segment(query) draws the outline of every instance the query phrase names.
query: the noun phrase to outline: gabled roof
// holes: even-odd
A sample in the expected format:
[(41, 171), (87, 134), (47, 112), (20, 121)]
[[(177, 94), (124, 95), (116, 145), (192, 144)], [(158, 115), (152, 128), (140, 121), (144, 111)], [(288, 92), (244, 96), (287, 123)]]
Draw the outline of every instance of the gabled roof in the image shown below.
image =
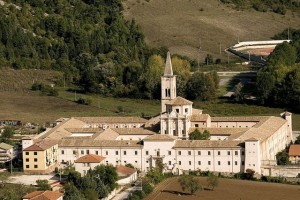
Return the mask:
[(120, 135), (151, 135), (156, 134), (155, 132), (142, 128), (112, 128), (112, 130), (116, 132)]
[(165, 103), (168, 105), (172, 105), (175, 106), (180, 105), (178, 106), (185, 105), (191, 105), (194, 103), (182, 97), (179, 96), (169, 102)]
[(176, 140), (176, 137), (169, 135), (158, 134), (154, 134), (154, 135), (149, 136), (145, 138), (144, 137), (144, 141), (171, 141)]
[(38, 200), (56, 200), (61, 197), (63, 196), (63, 194), (59, 192), (53, 191), (36, 191), (32, 192), (24, 196), (23, 195), (23, 199)]
[(83, 122), (88, 123), (106, 123), (110, 124), (117, 123), (143, 123), (147, 122), (147, 120), (143, 118), (137, 117), (78, 117), (74, 118), (77, 119)]
[(75, 159), (75, 163), (100, 163), (102, 160), (107, 159), (105, 157), (97, 155), (91, 154), (87, 154), (89, 155), (86, 155), (77, 159), (76, 161)]
[(121, 175), (127, 176), (131, 175), (137, 171), (136, 169), (128, 167), (122, 165), (118, 165), (116, 168), (117, 173)]
[(119, 147), (132, 147), (141, 148), (142, 146), (140, 142), (141, 141), (129, 140), (99, 140), (89, 139), (71, 138), (67, 138), (60, 140), (58, 146), (61, 147), (110, 147), (114, 148)]
[(299, 144), (297, 145), (291, 145), (289, 149), (289, 156), (300, 156), (300, 145)]
[(164, 76), (173, 76), (173, 74), (172, 65), (170, 52), (168, 52), (167, 55), (165, 67), (164, 72)]
[(206, 122), (207, 120), (210, 116), (207, 114), (200, 114), (196, 115), (196, 113), (194, 116), (194, 113), (191, 117), (191, 121), (194, 122)]
[(30, 146), (23, 150), (24, 151), (43, 151), (48, 149), (57, 144), (58, 142), (54, 140), (41, 140), (43, 141), (34, 144)]
[(0, 149), (3, 149), (8, 150), (13, 148), (13, 146), (5, 143), (0, 143)]

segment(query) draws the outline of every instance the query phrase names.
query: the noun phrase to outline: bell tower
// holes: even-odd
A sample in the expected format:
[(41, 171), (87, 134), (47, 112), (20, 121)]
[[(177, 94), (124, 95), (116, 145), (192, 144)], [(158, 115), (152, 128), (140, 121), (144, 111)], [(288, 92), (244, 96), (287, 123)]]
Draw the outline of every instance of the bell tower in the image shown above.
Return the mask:
[(162, 113), (166, 112), (166, 103), (176, 98), (176, 77), (177, 76), (173, 75), (173, 71), (172, 67), (170, 51), (169, 53), (168, 51), (167, 55), (165, 67), (164, 71), (164, 75), (161, 78), (161, 111)]

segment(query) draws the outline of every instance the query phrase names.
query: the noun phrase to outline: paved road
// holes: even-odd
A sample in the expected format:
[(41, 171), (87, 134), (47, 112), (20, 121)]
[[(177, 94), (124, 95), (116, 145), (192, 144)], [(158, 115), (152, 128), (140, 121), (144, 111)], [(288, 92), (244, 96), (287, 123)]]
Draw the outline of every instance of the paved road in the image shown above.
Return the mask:
[(129, 188), (116, 195), (113, 199), (112, 197), (112, 200), (123, 200), (127, 198), (130, 194), (132, 192), (138, 189), (137, 188), (136, 186)]

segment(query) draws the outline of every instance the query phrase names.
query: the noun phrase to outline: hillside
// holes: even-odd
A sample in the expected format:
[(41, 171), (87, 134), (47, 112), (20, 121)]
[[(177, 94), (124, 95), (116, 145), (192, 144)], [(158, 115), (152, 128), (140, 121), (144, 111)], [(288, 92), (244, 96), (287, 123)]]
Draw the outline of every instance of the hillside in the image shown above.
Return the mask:
[[(232, 5), (224, 4), (217, 0), (148, 0), (126, 0), (124, 3), (124, 14), (126, 19), (130, 19), (134, 18), (141, 27), (145, 34), (146, 43), (152, 46), (165, 46), (169, 48), (171, 52), (189, 56), (197, 59), (197, 49), (199, 46), (199, 41), (201, 38), (201, 57), (203, 61), (207, 53), (213, 53), (215, 58), (220, 57), (220, 44), (222, 50), (239, 41), (254, 40), (266, 40), (278, 33), (289, 27), (299, 29), (300, 25), (300, 13), (296, 12), (288, 11), (285, 15), (277, 14), (273, 12), (258, 12), (253, 9), (241, 10), (234, 9)], [(226, 54), (222, 52), (223, 59), (227, 58)]]

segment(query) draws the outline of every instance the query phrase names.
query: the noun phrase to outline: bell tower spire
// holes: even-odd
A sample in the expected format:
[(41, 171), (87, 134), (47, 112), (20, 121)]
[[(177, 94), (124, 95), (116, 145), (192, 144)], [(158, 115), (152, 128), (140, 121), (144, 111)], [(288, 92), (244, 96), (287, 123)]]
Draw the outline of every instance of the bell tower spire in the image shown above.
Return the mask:
[(164, 71), (164, 75), (161, 78), (161, 111), (162, 113), (166, 112), (166, 103), (167, 103), (176, 98), (176, 77), (173, 73), (171, 58), (171, 55), (169, 51), (167, 54), (167, 55), (165, 67)]

